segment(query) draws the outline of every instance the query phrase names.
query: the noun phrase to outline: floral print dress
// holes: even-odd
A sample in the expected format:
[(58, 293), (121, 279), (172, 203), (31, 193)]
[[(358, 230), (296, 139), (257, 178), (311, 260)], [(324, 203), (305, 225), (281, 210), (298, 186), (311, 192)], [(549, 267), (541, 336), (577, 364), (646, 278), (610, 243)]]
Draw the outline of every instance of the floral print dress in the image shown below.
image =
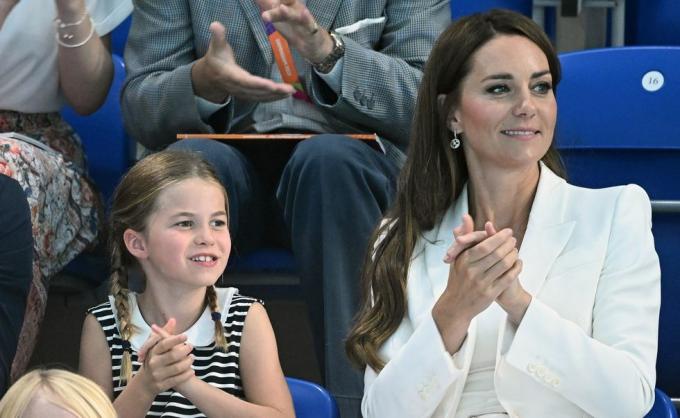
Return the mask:
[[(0, 174), (9, 176), (18, 181), (24, 191), (30, 207), (34, 241), (33, 248), (33, 279), (27, 303), (27, 309), (16, 355), (11, 373), (15, 378), (24, 371), (33, 350), (46, 305), (49, 280), (77, 255), (96, 240), (102, 206), (100, 197), (86, 173), (86, 164), (81, 142), (77, 135), (58, 113), (41, 113), (29, 114), (0, 110)], [(49, 146), (50, 150), (45, 150), (24, 141), (3, 136), (1, 132), (16, 132), (30, 137)]]

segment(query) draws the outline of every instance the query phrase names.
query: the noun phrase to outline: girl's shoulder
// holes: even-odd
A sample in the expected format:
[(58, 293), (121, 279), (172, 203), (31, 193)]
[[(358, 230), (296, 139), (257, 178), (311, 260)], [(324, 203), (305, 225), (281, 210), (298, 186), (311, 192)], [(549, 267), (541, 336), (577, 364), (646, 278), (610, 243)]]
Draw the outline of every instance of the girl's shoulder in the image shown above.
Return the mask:
[(228, 317), (235, 314), (239, 314), (246, 315), (253, 303), (259, 303), (264, 305), (264, 303), (261, 299), (241, 294), (237, 288), (231, 287), (225, 288), (216, 288), (216, 291), (218, 299), (218, 303), (220, 304), (222, 313)]

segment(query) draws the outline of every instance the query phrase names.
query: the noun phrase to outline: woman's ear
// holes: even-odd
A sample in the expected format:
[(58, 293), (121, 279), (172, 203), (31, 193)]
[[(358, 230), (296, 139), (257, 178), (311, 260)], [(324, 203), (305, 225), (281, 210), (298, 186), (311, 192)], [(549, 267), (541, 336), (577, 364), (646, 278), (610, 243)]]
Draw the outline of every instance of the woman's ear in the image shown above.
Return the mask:
[(123, 240), (127, 249), (130, 254), (139, 259), (144, 259), (148, 257), (148, 253), (146, 244), (144, 236), (140, 233), (129, 228), (124, 231), (123, 236)]
[(460, 132), (463, 130), (461, 127), (456, 114), (456, 110), (453, 106), (447, 110), (445, 109), (446, 95), (444, 94), (438, 94), (437, 99), (438, 105), (441, 112), (447, 112), (446, 121), (446, 125), (449, 131), (454, 132)]

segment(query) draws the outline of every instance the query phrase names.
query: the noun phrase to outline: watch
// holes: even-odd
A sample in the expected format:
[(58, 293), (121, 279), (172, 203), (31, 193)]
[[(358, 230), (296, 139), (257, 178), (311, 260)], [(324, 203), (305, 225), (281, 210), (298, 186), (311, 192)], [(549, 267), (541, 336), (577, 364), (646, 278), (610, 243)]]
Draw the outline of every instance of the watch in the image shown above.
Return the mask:
[(331, 30), (329, 33), (334, 43), (333, 48), (329, 54), (324, 58), (320, 62), (312, 64), (315, 70), (323, 74), (328, 74), (332, 70), (336, 63), (340, 58), (344, 56), (345, 49), (345, 45), (343, 40), (341, 36), (335, 32)]

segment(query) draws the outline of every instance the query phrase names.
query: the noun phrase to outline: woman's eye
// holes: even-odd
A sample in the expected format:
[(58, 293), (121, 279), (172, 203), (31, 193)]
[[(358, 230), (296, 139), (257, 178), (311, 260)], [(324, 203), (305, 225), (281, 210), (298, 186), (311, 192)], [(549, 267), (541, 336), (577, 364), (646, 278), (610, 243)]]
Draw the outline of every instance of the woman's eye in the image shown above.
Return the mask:
[(509, 91), (509, 87), (507, 85), (501, 84), (499, 85), (495, 85), (488, 87), (486, 91), (489, 93), (494, 94), (501, 94), (506, 93)]
[(552, 90), (552, 86), (550, 83), (546, 82), (543, 82), (536, 84), (533, 88), (534, 91), (541, 94), (545, 94)]

